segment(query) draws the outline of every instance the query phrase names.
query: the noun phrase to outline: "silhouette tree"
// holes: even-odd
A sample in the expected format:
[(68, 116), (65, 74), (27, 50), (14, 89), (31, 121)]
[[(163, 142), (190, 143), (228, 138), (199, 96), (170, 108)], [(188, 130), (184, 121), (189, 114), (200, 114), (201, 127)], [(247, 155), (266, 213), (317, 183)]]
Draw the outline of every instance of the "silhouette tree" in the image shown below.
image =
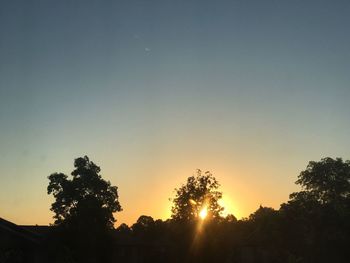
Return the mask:
[(333, 159), (328, 157), (318, 162), (312, 161), (308, 163), (307, 169), (301, 172), (296, 183), (302, 186), (302, 187), (305, 192), (299, 193), (293, 193), (291, 196), (292, 199), (305, 197), (306, 194), (311, 198), (317, 200), (323, 204), (341, 201), (350, 198), (350, 161), (344, 161), (340, 158)]
[(272, 217), (276, 216), (277, 212), (276, 210), (270, 207), (264, 207), (260, 205), (258, 209), (253, 213), (249, 216), (249, 220), (255, 221), (270, 221)]
[(237, 218), (232, 214), (228, 214), (224, 219), (225, 221), (229, 223), (233, 223), (237, 222)]
[(154, 234), (155, 230), (155, 223), (153, 218), (149, 216), (143, 215), (141, 215), (138, 219), (136, 223), (131, 226), (131, 228), (133, 232), (134, 237), (138, 238), (136, 239), (143, 242), (148, 243), (152, 242), (155, 238)]
[(280, 234), (280, 220), (278, 211), (270, 207), (265, 207), (261, 206), (253, 213), (249, 217), (248, 222), (253, 230), (249, 236), (251, 242), (256, 245), (263, 246), (267, 247), (272, 246), (275, 248), (277, 248), (281, 241)]
[(291, 194), (288, 203), (281, 205), (280, 212), (285, 223), (283, 236), (285, 236), (286, 243), (286, 247), (292, 248), (294, 254), (298, 255), (309, 262), (346, 262), (342, 259), (348, 259), (350, 255), (347, 248), (349, 243), (350, 229), (350, 161), (344, 161), (340, 158), (334, 159), (327, 157), (318, 162), (313, 161), (309, 162), (307, 168), (299, 174), (296, 184), (300, 184), (303, 190)]
[(115, 231), (115, 235), (116, 239), (119, 243), (128, 242), (131, 240), (132, 231), (130, 227), (127, 224), (123, 223), (121, 225), (117, 227)]
[(48, 194), (53, 194), (55, 201), (50, 208), (55, 214), (54, 216), (56, 225), (66, 224), (67, 225), (84, 226), (88, 227), (113, 228), (115, 220), (113, 213), (123, 210), (118, 200), (118, 192), (116, 186), (111, 186), (111, 182), (103, 180), (100, 174), (100, 168), (96, 165), (86, 156), (75, 159), (74, 164), (75, 169), (71, 174), (73, 179), (68, 179), (68, 176), (62, 173), (53, 173), (48, 178), (50, 181), (47, 188)]
[(218, 202), (222, 197), (222, 193), (218, 189), (220, 185), (214, 176), (208, 171), (204, 173), (198, 169), (196, 175), (188, 178), (186, 184), (184, 184), (179, 188), (175, 189), (176, 194), (174, 199), (172, 199), (173, 203), (172, 210), (172, 218), (176, 220), (186, 220), (188, 221), (196, 219), (202, 209), (206, 209), (208, 213), (208, 218), (219, 218), (221, 213), (224, 209)]
[(118, 227), (116, 228), (116, 232), (119, 233), (127, 235), (131, 233), (131, 229), (130, 228), (127, 224), (123, 223)]
[(153, 227), (155, 222), (154, 221), (154, 220), (151, 216), (141, 215), (138, 219), (136, 223), (132, 226), (133, 231), (135, 231), (137, 229), (145, 229)]

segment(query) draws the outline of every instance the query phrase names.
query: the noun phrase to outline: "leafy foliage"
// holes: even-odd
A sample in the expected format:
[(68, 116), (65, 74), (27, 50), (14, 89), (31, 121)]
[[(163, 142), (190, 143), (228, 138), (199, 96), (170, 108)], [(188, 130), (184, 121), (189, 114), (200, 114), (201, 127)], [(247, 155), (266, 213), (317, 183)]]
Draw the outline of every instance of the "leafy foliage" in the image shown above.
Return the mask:
[[(323, 203), (328, 203), (345, 199), (350, 198), (350, 161), (344, 161), (340, 158), (333, 159), (328, 157), (324, 158), (319, 162), (312, 161), (308, 163), (307, 169), (301, 172), (296, 183), (301, 185), (306, 192), (304, 193)], [(292, 194), (291, 198), (294, 199), (300, 197), (300, 194)]]
[(219, 218), (221, 213), (224, 209), (218, 202), (222, 197), (222, 193), (217, 190), (220, 185), (214, 176), (208, 171), (203, 174), (201, 170), (197, 170), (196, 176), (192, 176), (188, 178), (186, 183), (179, 188), (175, 188), (176, 195), (174, 199), (172, 199), (173, 203), (172, 212), (172, 218), (176, 220), (192, 220), (197, 218), (200, 211), (203, 207), (207, 207), (208, 211), (208, 216), (212, 218)]
[(327, 157), (318, 162), (313, 161), (309, 162), (307, 168), (299, 174), (296, 184), (301, 185), (303, 191), (291, 193), (289, 202), (281, 205), (280, 213), (285, 224), (285, 232), (281, 234), (286, 237), (286, 247), (292, 248), (294, 254), (299, 255), (309, 262), (343, 262), (342, 259), (349, 257), (346, 247), (349, 242), (350, 230), (350, 161), (344, 161), (340, 158), (334, 159)]
[[(144, 262), (195, 263), (226, 262), (294, 262), (304, 263), (349, 262), (350, 254), (348, 247), (350, 231), (349, 161), (344, 162), (340, 159), (323, 158), (320, 162), (310, 162), (305, 171), (301, 172), (296, 183), (302, 186), (301, 191), (290, 194), (290, 200), (278, 210), (261, 206), (247, 218), (237, 220), (232, 214), (224, 218), (220, 216), (222, 208), (218, 203), (222, 195), (218, 190), (219, 184), (211, 173), (198, 170), (196, 175), (189, 177), (185, 183), (175, 190), (177, 194), (173, 200), (172, 218), (164, 221), (143, 215), (130, 227), (125, 224), (120, 225), (115, 231), (97, 231), (85, 230), (71, 231), (62, 238), (63, 248), (67, 246), (71, 256), (75, 262), (129, 262), (131, 254), (125, 252), (137, 251)], [(82, 182), (73, 178), (86, 176), (91, 173), (93, 177), (101, 171), (85, 157), (77, 163), (72, 181), (62, 174), (53, 174), (50, 190), (60, 197), (60, 202), (54, 206), (59, 212), (57, 216), (61, 223), (76, 221), (70, 218), (83, 218), (88, 217), (87, 222), (97, 222), (91, 219), (100, 218), (100, 212), (94, 210), (96, 200), (101, 200), (90, 193), (98, 193), (95, 188), (86, 188), (90, 180)], [(208, 206), (209, 216), (218, 220), (199, 221), (195, 220), (203, 206)], [(76, 201), (76, 191), (84, 193), (80, 205)], [(78, 191), (76, 185), (71, 182), (76, 180), (85, 187)], [(69, 194), (62, 195), (63, 188)], [(74, 206), (62, 206), (73, 202)], [(83, 213), (85, 208), (90, 213)], [(59, 250), (56, 255), (63, 255)]]
[(68, 179), (68, 176), (62, 173), (53, 173), (48, 178), (50, 181), (47, 188), (48, 194), (53, 194), (55, 201), (50, 208), (55, 214), (54, 216), (56, 225), (66, 224), (71, 225), (102, 227), (112, 228), (115, 221), (113, 214), (115, 212), (122, 211), (121, 206), (118, 200), (118, 187), (112, 186), (110, 182), (103, 179), (100, 174), (100, 168), (96, 165), (86, 156), (75, 159), (74, 164), (75, 169), (71, 174), (73, 179)]

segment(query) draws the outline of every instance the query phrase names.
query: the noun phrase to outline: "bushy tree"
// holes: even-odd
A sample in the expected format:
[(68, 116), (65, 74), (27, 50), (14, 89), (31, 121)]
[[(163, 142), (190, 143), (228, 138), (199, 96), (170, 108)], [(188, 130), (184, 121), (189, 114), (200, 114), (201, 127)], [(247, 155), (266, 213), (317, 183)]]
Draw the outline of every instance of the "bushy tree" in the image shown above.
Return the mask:
[(153, 227), (155, 222), (153, 218), (151, 216), (141, 215), (138, 219), (136, 223), (132, 226), (132, 228), (134, 231), (139, 228), (141, 229), (145, 229)]
[(200, 212), (204, 208), (206, 208), (208, 212), (208, 217), (213, 218), (218, 218), (223, 210), (223, 208), (218, 202), (222, 197), (222, 193), (218, 189), (220, 185), (216, 178), (208, 171), (203, 173), (201, 170), (197, 170), (196, 175), (192, 176), (188, 178), (186, 184), (181, 185), (181, 187), (175, 189), (176, 195), (172, 200), (173, 204), (171, 211), (172, 211), (172, 218), (176, 220), (192, 220), (197, 218)]
[(318, 162), (310, 161), (306, 169), (299, 174), (296, 184), (299, 184), (305, 192), (304, 194), (295, 193), (291, 195), (292, 199), (307, 195), (312, 198), (324, 204), (341, 201), (350, 197), (350, 161), (344, 161), (340, 158), (334, 159), (327, 157)]
[(100, 174), (100, 168), (95, 164), (86, 156), (79, 158), (75, 159), (74, 164), (75, 169), (71, 174), (73, 179), (69, 179), (68, 176), (62, 173), (53, 173), (48, 178), (50, 181), (47, 188), (48, 194), (53, 194), (55, 201), (50, 208), (55, 214), (54, 216), (56, 225), (64, 224), (78, 226), (109, 228), (113, 228), (115, 220), (113, 213), (123, 210), (118, 200), (118, 187), (112, 186), (110, 182), (103, 179)]
[(350, 229), (350, 161), (344, 161), (340, 158), (333, 159), (328, 157), (320, 160), (319, 162), (311, 161), (308, 165), (305, 170), (300, 173), (296, 182), (302, 187), (301, 191), (297, 192), (291, 194), (288, 203), (281, 205), (280, 213), (283, 217), (285, 225), (286, 247), (292, 248), (294, 253), (312, 262), (346, 262), (341, 260), (350, 258), (346, 248), (349, 243)]

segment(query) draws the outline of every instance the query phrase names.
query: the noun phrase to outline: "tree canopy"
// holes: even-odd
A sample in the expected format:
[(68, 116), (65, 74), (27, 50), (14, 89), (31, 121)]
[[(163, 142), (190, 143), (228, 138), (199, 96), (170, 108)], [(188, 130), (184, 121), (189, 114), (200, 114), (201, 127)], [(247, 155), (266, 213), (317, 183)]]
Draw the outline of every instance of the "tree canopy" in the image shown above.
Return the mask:
[(340, 158), (333, 159), (328, 157), (322, 159), (318, 162), (310, 161), (306, 169), (299, 174), (298, 179), (296, 183), (302, 186), (302, 187), (308, 194), (312, 196), (317, 200), (323, 203), (328, 203), (345, 199), (350, 197), (350, 161), (344, 161)]
[(68, 176), (62, 173), (53, 173), (48, 178), (50, 181), (47, 190), (48, 194), (52, 194), (56, 200), (52, 204), (51, 209), (55, 214), (54, 216), (56, 225), (67, 224), (73, 224), (81, 226), (109, 228), (113, 228), (115, 220), (113, 213), (123, 210), (118, 200), (118, 187), (112, 186), (110, 182), (103, 179), (100, 174), (100, 168), (95, 164), (86, 156), (78, 158), (74, 160), (74, 169), (71, 174), (73, 179), (69, 179)]
[[(71, 180), (64, 174), (53, 174), (49, 177), (50, 181), (48, 192), (53, 194), (57, 201), (51, 205), (55, 214), (56, 224), (75, 223), (72, 228), (54, 228), (63, 232), (61, 248), (54, 243), (56, 254), (61, 256), (63, 248), (69, 248), (67, 255), (78, 262), (129, 262), (130, 253), (123, 252), (128, 246), (133, 250), (138, 247), (144, 262), (168, 262), (172, 263), (183, 262), (199, 263), (214, 262), (304, 262), (347, 262), (350, 256), (348, 248), (350, 233), (350, 209), (349, 170), (350, 162), (339, 159), (325, 158), (317, 162), (310, 162), (304, 171), (300, 172), (296, 183), (301, 185), (301, 191), (290, 194), (290, 200), (278, 210), (261, 206), (247, 218), (238, 220), (231, 214), (225, 218), (221, 217), (222, 208), (219, 203), (222, 194), (219, 190), (220, 185), (212, 173), (199, 170), (192, 176), (188, 177), (185, 183), (175, 190), (172, 209), (172, 218), (165, 221), (153, 219), (151, 216), (143, 215), (130, 227), (123, 223), (115, 230), (100, 231), (95, 225), (109, 225), (114, 221), (113, 212), (122, 210), (118, 201), (117, 189), (101, 178), (100, 169), (86, 157), (75, 159)], [(198, 220), (203, 209), (206, 207), (208, 222)], [(94, 228), (90, 228), (94, 223)]]
[(220, 217), (220, 213), (225, 209), (217, 202), (222, 198), (222, 193), (218, 189), (220, 185), (216, 178), (208, 171), (204, 172), (198, 169), (195, 175), (188, 178), (186, 184), (183, 184), (180, 188), (176, 188), (175, 191), (176, 193), (175, 198), (172, 199), (173, 203), (172, 210), (172, 218), (176, 220), (192, 220), (197, 218), (202, 209), (206, 209), (208, 213), (208, 217), (212, 218), (216, 218)]
[(301, 191), (292, 193), (288, 202), (281, 205), (280, 213), (283, 219), (285, 225), (283, 235), (288, 237), (286, 247), (291, 247), (294, 253), (311, 260), (317, 259), (316, 262), (344, 262), (340, 259), (348, 258), (347, 252), (347, 245), (349, 241), (350, 227), (350, 161), (344, 161), (340, 158), (333, 159), (328, 157), (317, 161), (310, 161), (305, 170), (300, 173), (296, 182), (302, 187)]

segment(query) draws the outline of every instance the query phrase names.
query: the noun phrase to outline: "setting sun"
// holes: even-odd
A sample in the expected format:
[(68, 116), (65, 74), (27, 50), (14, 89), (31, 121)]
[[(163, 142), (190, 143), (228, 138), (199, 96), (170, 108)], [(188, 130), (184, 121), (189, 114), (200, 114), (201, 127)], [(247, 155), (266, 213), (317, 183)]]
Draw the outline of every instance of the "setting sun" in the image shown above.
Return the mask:
[(199, 216), (203, 221), (207, 216), (208, 210), (207, 212), (207, 207), (205, 207), (200, 211)]

